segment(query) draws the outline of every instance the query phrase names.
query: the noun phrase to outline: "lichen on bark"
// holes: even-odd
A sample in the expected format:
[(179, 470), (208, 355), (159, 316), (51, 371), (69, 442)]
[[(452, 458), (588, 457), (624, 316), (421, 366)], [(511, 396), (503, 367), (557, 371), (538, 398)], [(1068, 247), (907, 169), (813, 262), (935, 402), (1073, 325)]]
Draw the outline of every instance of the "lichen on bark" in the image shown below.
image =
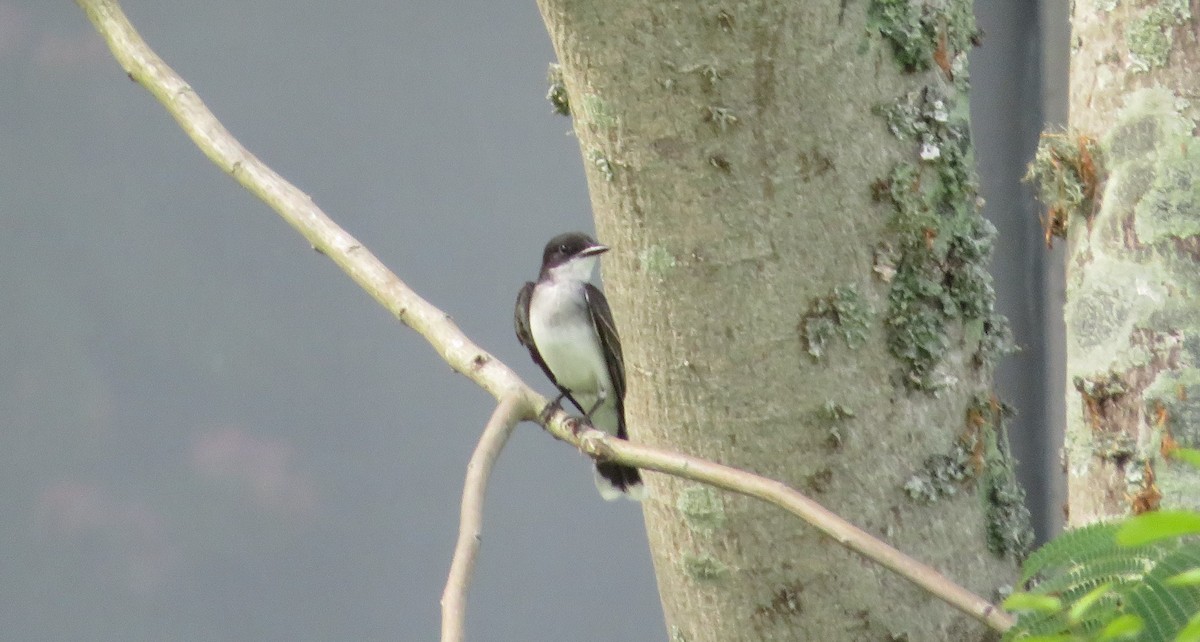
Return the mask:
[(995, 229), (979, 215), (979, 201), (965, 105), (939, 87), (929, 85), (879, 109), (896, 137), (917, 143), (917, 161), (897, 163), (890, 176), (877, 186), (877, 194), (894, 206), (890, 224), (896, 235), (888, 298), (887, 326), (889, 351), (903, 364), (902, 382), (910, 388), (933, 393), (956, 382), (939, 369), (957, 335), (970, 345), (980, 366), (988, 366), (1011, 347), (1007, 321), (994, 310), (994, 294), (987, 268)]
[(1200, 361), (1200, 315), (1195, 314), (1200, 288), (1200, 145), (1195, 138), (1195, 107), (1164, 87), (1151, 87), (1127, 92), (1100, 140), (1107, 176), (1098, 208), (1090, 221), (1068, 226), (1071, 254), (1067, 303), (1064, 311), (1068, 329), (1068, 374), (1074, 382), (1065, 444), (1073, 523), (1152, 509), (1160, 505), (1195, 505), (1199, 483), (1194, 472), (1164, 461), (1165, 443), (1196, 447), (1198, 438), (1179, 419), (1198, 414), (1187, 395)]
[(967, 51), (980, 40), (981, 34), (976, 25), (970, 1), (960, 0), (872, 0), (868, 10), (871, 27), (878, 30), (892, 45), (895, 60), (905, 70), (911, 72), (927, 70), (934, 64), (942, 66), (944, 71), (955, 69), (965, 72)]

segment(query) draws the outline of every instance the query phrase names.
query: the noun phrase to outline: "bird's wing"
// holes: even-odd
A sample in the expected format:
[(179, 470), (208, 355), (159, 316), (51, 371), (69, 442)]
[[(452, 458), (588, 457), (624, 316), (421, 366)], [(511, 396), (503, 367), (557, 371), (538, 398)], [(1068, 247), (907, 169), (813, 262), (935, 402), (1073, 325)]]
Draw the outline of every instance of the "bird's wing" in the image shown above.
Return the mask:
[(604, 354), (604, 358), (613, 387), (612, 393), (615, 399), (619, 421), (618, 437), (627, 439), (624, 415), (625, 373), (623, 355), (620, 340), (612, 316), (610, 308), (603, 293), (591, 283), (585, 285), (585, 296), (588, 304), (587, 308)]
[(535, 344), (529, 319), (529, 312), (535, 283), (527, 282), (519, 292), (514, 311), (514, 325), (517, 339), (528, 351), (533, 360), (564, 396), (582, 412), (587, 412), (567, 389), (560, 385), (554, 375), (541, 356)]

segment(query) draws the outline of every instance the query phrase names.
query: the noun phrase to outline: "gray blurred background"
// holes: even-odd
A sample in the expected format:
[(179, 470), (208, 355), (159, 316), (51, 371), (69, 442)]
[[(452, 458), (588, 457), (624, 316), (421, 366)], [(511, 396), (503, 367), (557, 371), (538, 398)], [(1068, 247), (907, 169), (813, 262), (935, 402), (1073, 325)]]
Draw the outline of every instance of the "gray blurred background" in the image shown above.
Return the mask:
[[(494, 402), (446, 366), (270, 211), (208, 163), (146, 92), (126, 79), (78, 8), (68, 0), (0, 0), (0, 578), (0, 637), (5, 640), (435, 640), (442, 586), (454, 540), (465, 461)], [(126, 0), (123, 6), (143, 35), (247, 147), (302, 189), (420, 293), (452, 315), (468, 334), (544, 391), (550, 390), (511, 334), (511, 306), (518, 287), (536, 273), (541, 245), (553, 232), (592, 228), (580, 157), (567, 120), (551, 114), (544, 78), (553, 54), (533, 2), (307, 2), (214, 0), (174, 3)], [(639, 510), (634, 504), (601, 502), (583, 457), (528, 425), (520, 427), (501, 459), (490, 491), (483, 549), (469, 605), (469, 629), (479, 641), (666, 639)], [(1027, 189), (1018, 182), (1044, 119), (1062, 114), (1066, 22), (1030, 1), (979, 2), (978, 18), (987, 35), (972, 59), (974, 124), (988, 215), (1000, 229), (997, 292), (1025, 350), (1001, 368), (1004, 395), (1021, 413), (1012, 435), (1042, 535), (1056, 527), (1055, 433), (1062, 378), (1046, 359), (1054, 356), (1059, 292)]]

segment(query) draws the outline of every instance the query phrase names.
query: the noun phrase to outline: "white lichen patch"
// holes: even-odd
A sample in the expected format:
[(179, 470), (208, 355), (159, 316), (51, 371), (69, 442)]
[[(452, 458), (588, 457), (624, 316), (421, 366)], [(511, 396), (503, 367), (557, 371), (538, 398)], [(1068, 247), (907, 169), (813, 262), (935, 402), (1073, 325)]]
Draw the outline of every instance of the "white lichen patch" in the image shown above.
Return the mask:
[(669, 250), (662, 246), (657, 244), (653, 244), (640, 251), (638, 256), (642, 269), (648, 274), (661, 278), (665, 277), (677, 264), (676, 260)]
[(680, 493), (675, 506), (683, 516), (686, 524), (694, 532), (704, 535), (710, 535), (724, 527), (726, 519), (724, 504), (719, 494), (711, 488), (706, 486), (694, 486), (683, 489)]
[(1123, 259), (1116, 253), (1108, 253), (1097, 247), (1093, 252), (1092, 264), (1087, 269), (1087, 281), (1072, 289), (1063, 313), (1073, 339), (1068, 348), (1068, 361), (1071, 365), (1071, 374), (1086, 376), (1091, 373), (1142, 365), (1146, 356), (1130, 345), (1124, 352), (1114, 352), (1113, 347), (1127, 344), (1126, 340), (1135, 328), (1145, 326), (1150, 316), (1170, 294), (1171, 277), (1159, 263), (1142, 264)]

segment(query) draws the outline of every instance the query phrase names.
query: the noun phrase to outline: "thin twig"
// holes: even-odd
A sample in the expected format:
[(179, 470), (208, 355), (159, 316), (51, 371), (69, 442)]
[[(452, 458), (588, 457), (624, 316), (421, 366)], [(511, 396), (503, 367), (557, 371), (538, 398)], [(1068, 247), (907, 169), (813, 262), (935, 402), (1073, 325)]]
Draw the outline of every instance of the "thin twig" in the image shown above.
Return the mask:
[[(453, 322), (448, 315), (415, 293), (358, 241), (334, 222), (302, 191), (287, 181), (243, 147), (216, 118), (187, 83), (150, 49), (128, 20), (115, 0), (75, 0), (108, 43), (114, 56), (125, 72), (160, 101), (183, 130), (210, 160), (240, 184), (271, 207), (288, 223), (300, 232), (312, 247), (333, 261), (369, 294), (401, 321), (422, 335), (451, 367), (485, 389), (498, 400), (526, 387), (516, 374), (472, 342)], [(537, 410), (531, 404), (524, 418), (533, 419)]]
[(466, 598), (481, 541), (484, 500), (492, 468), (513, 430), (520, 421), (517, 411), (520, 401), (517, 397), (505, 397), (496, 408), (488, 422), (468, 463), (461, 504), (459, 534), (441, 601), (442, 611), (442, 642), (462, 642), (465, 638)]
[(689, 479), (762, 500), (784, 509), (818, 529), (844, 547), (876, 562), (912, 582), (943, 601), (998, 631), (1005, 631), (1013, 625), (1013, 618), (1008, 613), (950, 580), (935, 569), (908, 556), (852, 524), (816, 502), (781, 482), (709, 461), (661, 449), (612, 438), (599, 430), (590, 429), (581, 433), (579, 448), (593, 458), (614, 461)]
[[(421, 334), (451, 368), (467, 377), (499, 400), (510, 399), (514, 405), (509, 413), (518, 419), (535, 421), (548, 400), (534, 391), (509, 368), (476, 345), (453, 322), (448, 315), (415, 293), (352, 236), (340, 228), (303, 193), (251, 154), (223, 127), (186, 82), (152, 51), (129, 22), (115, 0), (75, 0), (104, 38), (124, 71), (159, 100), (191, 139), (215, 164), (268, 205), (398, 319)], [(865, 533), (782, 483), (700, 459), (611, 438), (592, 429), (576, 435), (575, 424), (561, 410), (542, 426), (553, 436), (578, 447), (589, 455), (709, 484), (772, 502), (809, 522), (846, 547), (880, 563), (994, 629), (1003, 632), (1013, 624), (1010, 616), (941, 574)]]

